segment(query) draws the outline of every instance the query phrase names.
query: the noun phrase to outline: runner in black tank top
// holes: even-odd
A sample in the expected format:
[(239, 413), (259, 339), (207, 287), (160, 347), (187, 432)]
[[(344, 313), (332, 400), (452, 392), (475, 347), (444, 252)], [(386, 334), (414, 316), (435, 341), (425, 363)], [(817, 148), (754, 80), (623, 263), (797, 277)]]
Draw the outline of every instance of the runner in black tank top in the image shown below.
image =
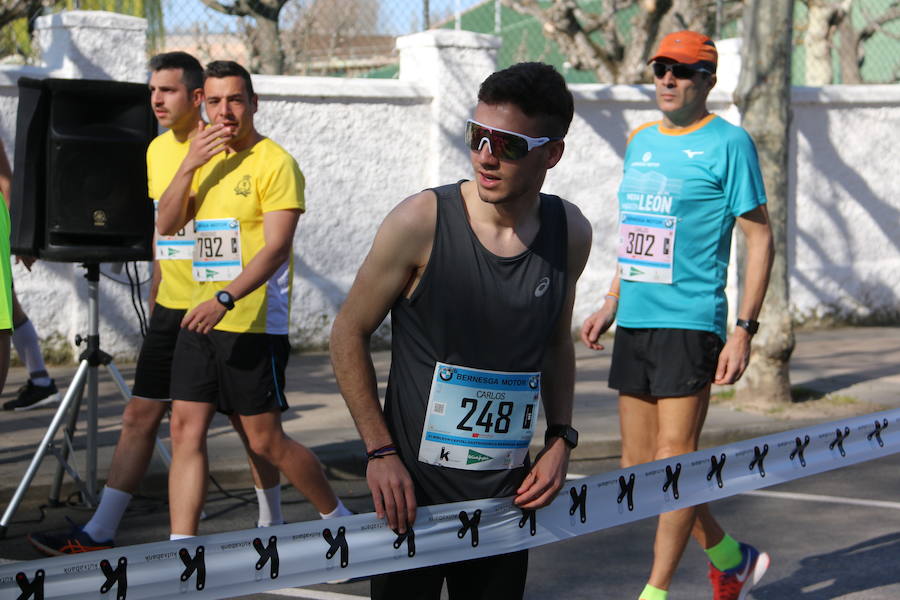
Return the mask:
[[(473, 119), (464, 124), (474, 180), (426, 190), (404, 200), (385, 219), (332, 328), (331, 351), (336, 378), (369, 454), (367, 478), (377, 513), (386, 518), (389, 527), (401, 533), (414, 525), (416, 505), (479, 498), (513, 496), (518, 507), (537, 510), (551, 502), (563, 484), (570, 450), (577, 442), (577, 433), (571, 428), (574, 364), (571, 323), (576, 281), (586, 263), (591, 241), (590, 225), (573, 204), (540, 192), (547, 171), (563, 157), (564, 137), (573, 114), (573, 100), (561, 76), (550, 66), (527, 62), (493, 74), (482, 85)], [(452, 600), (517, 600), (523, 597), (527, 568), (527, 550), (373, 577), (371, 598), (438, 600), (445, 580)], [(372, 334), (390, 311), (392, 319), (392, 365), (383, 412), (368, 345)], [(527, 451), (536, 432), (541, 411), (549, 424), (543, 449), (532, 465)]]
[[(397, 448), (415, 483), (417, 502), (423, 505), (482, 498), (514, 495), (526, 472), (527, 464), (512, 470), (464, 470), (426, 464), (418, 460), (420, 442), (436, 362), (493, 371), (517, 372), (541, 370), (545, 349), (562, 310), (566, 291), (567, 229), (563, 202), (556, 196), (541, 195), (540, 230), (529, 248), (516, 257), (498, 257), (486, 249), (471, 230), (458, 183), (433, 189), (437, 196), (437, 223), (432, 253), (421, 280), (410, 298), (399, 298), (391, 310), (392, 340), (392, 363), (385, 404), (385, 417)], [(456, 451), (447, 445), (446, 453)]]

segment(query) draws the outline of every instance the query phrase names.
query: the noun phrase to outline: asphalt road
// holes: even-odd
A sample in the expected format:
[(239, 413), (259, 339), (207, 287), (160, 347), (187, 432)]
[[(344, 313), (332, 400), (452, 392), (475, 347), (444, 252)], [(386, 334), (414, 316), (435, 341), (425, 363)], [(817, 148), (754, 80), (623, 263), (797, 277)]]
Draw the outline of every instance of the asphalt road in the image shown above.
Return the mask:
[[(900, 592), (900, 455), (896, 455), (723, 500), (715, 505), (714, 512), (731, 534), (769, 552), (773, 559), (769, 572), (748, 598), (763, 600), (898, 600)], [(646, 520), (532, 550), (526, 598), (530, 600), (559, 599), (573, 600), (636, 599), (648, 574), (655, 520)], [(705, 556), (694, 544), (687, 550), (669, 595), (670, 600), (694, 600), (711, 598)], [(338, 585), (320, 585), (246, 597), (261, 600), (273, 600), (288, 597), (316, 600), (356, 600), (369, 597), (367, 581)], [(575, 462), (569, 471), (589, 475), (616, 468), (614, 460)], [(348, 482), (347, 491), (364, 492), (364, 481)]]

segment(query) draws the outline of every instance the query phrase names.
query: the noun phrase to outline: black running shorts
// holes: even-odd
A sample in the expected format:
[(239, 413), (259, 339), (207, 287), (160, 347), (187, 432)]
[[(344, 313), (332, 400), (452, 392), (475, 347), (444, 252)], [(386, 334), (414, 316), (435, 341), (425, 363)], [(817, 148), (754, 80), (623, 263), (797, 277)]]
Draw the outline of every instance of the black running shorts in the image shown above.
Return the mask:
[(659, 398), (695, 395), (713, 380), (723, 343), (720, 337), (713, 332), (694, 330), (658, 328), (629, 328), (618, 326), (615, 335), (609, 379), (609, 387), (627, 395), (653, 396)]
[(287, 335), (276, 335), (261, 333), (237, 333), (214, 330), (206, 335), (182, 329), (176, 345), (172, 373), (172, 399), (214, 404), (220, 412), (247, 416), (265, 413), (275, 409), (284, 411), (288, 407), (284, 391), (285, 371), (290, 349)]
[(443, 582), (446, 578), (449, 598), (453, 600), (522, 600), (524, 593), (528, 564), (528, 550), (459, 562), (373, 576), (371, 580), (371, 600), (440, 600)]
[(149, 330), (142, 343), (136, 367), (132, 395), (141, 398), (166, 401), (171, 399), (170, 388), (172, 361), (181, 322), (186, 312), (185, 310), (171, 309), (156, 303), (154, 307), (149, 322)]

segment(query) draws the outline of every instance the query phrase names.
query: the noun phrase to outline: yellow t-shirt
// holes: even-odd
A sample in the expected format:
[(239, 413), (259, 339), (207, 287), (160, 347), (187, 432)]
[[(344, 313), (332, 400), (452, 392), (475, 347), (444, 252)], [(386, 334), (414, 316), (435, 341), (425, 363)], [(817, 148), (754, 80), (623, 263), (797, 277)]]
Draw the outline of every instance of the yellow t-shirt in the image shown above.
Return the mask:
[[(304, 210), (304, 178), (296, 162), (284, 149), (268, 138), (264, 138), (249, 149), (231, 154), (219, 153), (208, 163), (199, 169), (193, 185), (197, 204), (195, 223), (199, 230), (205, 220), (220, 219), (235, 219), (239, 220), (240, 260), (242, 269), (264, 246), (263, 213), (281, 210)], [(237, 302), (235, 308), (228, 312), (215, 328), (223, 331), (280, 334), (288, 334), (292, 275), (292, 258), (284, 262), (267, 282)], [(191, 309), (213, 297), (216, 292), (227, 286), (228, 281), (202, 281), (196, 283), (191, 303)]]
[[(174, 310), (183, 310), (189, 307), (195, 284), (191, 270), (192, 237), (185, 234), (194, 227), (191, 221), (185, 227), (174, 236), (156, 237), (154, 250), (161, 269), (162, 278), (157, 294), (156, 301), (161, 305)], [(189, 150), (190, 140), (179, 142), (170, 129), (153, 140), (146, 151), (149, 194), (156, 204), (167, 188)], [(180, 259), (159, 259), (159, 252), (179, 248), (183, 251), (178, 255), (185, 257)]]

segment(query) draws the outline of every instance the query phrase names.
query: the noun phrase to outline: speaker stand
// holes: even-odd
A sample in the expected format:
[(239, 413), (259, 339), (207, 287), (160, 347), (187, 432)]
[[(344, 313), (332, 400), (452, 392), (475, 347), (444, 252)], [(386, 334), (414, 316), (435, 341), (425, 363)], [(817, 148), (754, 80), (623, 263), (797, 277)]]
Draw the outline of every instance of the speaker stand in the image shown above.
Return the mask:
[[(76, 345), (85, 340), (88, 348), (81, 353), (79, 366), (29, 466), (0, 521), (0, 538), (5, 537), (9, 523), (33, 480), (47, 452), (53, 454), (59, 462), (50, 498), (51, 504), (58, 504), (61, 481), (64, 472), (70, 475), (81, 493), (84, 503), (89, 507), (96, 507), (97, 491), (97, 425), (98, 367), (104, 365), (126, 402), (131, 398), (130, 390), (113, 362), (112, 357), (100, 349), (99, 324), (99, 263), (84, 263), (88, 285), (88, 334), (86, 339), (76, 336)], [(87, 388), (86, 443), (85, 478), (81, 478), (72, 464), (68, 460), (69, 455), (74, 452), (72, 441), (86, 384)], [(64, 446), (61, 450), (55, 446), (53, 440), (67, 414), (69, 418), (64, 435)], [(157, 440), (157, 449), (166, 450)], [(166, 451), (163, 458), (169, 458)]]

